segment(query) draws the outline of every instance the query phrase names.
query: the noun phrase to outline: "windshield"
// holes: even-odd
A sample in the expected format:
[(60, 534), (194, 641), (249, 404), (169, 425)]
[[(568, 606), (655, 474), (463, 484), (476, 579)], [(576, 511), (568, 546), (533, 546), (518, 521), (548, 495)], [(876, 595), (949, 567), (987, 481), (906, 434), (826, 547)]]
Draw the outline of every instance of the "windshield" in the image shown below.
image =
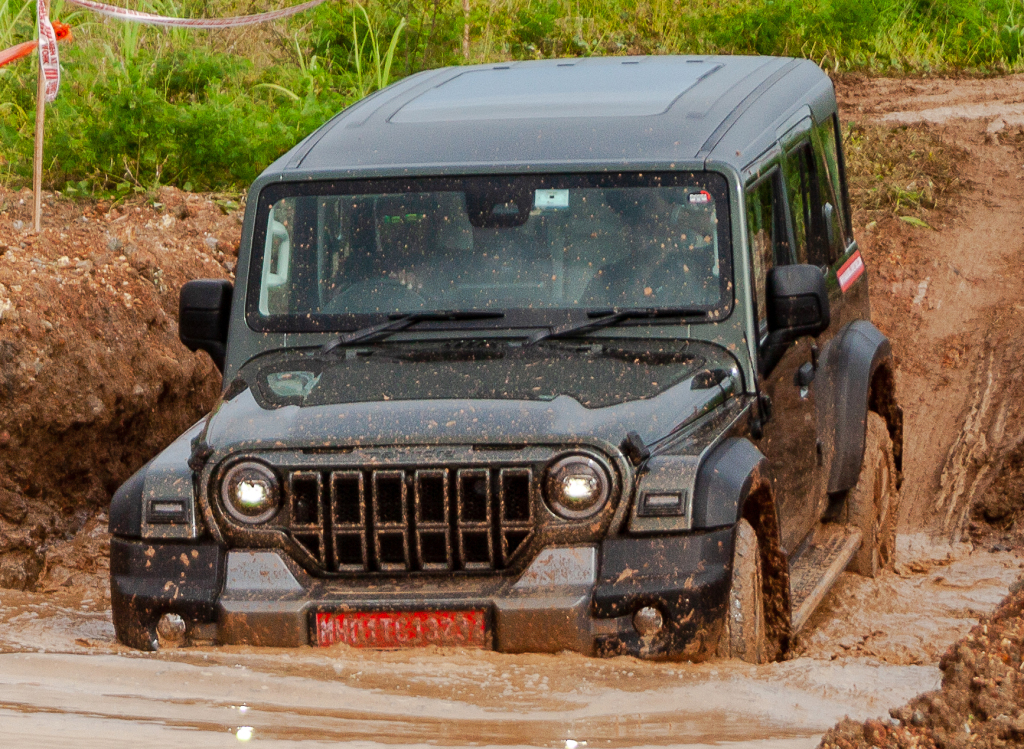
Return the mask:
[(436, 310), (500, 310), (510, 313), (501, 326), (550, 325), (555, 311), (592, 310), (674, 307), (694, 308), (697, 318), (721, 319), (728, 310), (732, 294), (725, 179), (713, 174), (672, 173), (668, 174), (528, 175), (276, 184), (261, 192), (247, 306), (249, 323), (258, 330), (346, 330), (389, 315)]

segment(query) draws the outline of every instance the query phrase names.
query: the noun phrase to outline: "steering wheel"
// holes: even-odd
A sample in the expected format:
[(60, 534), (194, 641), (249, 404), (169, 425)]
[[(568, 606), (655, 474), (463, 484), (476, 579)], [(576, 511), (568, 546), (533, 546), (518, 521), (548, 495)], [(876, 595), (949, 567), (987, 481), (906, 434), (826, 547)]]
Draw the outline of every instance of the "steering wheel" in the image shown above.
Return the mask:
[(358, 282), (348, 287), (332, 299), (322, 311), (335, 314), (350, 312), (401, 311), (411, 311), (426, 308), (426, 301), (423, 296), (410, 289), (395, 278), (380, 278)]

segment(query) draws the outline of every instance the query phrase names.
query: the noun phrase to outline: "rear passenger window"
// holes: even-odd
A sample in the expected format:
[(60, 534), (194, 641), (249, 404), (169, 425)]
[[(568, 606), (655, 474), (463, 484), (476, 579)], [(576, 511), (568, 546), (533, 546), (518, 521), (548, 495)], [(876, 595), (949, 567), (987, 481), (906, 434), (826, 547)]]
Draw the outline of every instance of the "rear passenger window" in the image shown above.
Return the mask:
[(822, 153), (820, 139), (814, 137), (814, 147), (806, 140), (789, 151), (785, 161), (787, 193), (794, 235), (796, 262), (813, 264), (822, 267), (834, 264), (845, 250), (843, 219)]
[(820, 138), (822, 154), (837, 212), (837, 223), (842, 229), (844, 235), (848, 242), (852, 242), (851, 219), (847, 202), (848, 198), (843, 188), (843, 165), (842, 158), (837, 145), (838, 139), (838, 118), (834, 115), (819, 126), (817, 131)]
[(767, 334), (766, 296), (766, 279), (769, 272), (777, 264), (777, 252), (779, 247), (781, 223), (778, 219), (778, 172), (776, 171), (747, 190), (747, 219), (753, 278), (759, 328), (761, 335)]

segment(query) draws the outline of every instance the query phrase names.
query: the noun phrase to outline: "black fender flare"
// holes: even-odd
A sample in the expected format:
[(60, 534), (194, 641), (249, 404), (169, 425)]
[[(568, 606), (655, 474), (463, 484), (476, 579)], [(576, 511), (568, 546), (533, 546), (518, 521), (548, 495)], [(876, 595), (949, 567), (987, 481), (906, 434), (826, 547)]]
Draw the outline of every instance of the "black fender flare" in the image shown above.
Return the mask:
[(758, 472), (764, 470), (766, 458), (749, 440), (738, 437), (729, 437), (712, 449), (702, 462), (697, 473), (694, 488), (692, 528), (712, 528), (734, 525), (741, 517), (743, 506)]
[[(865, 430), (872, 385), (880, 369), (893, 370), (891, 345), (888, 339), (872, 324), (865, 320), (855, 320), (827, 345), (822, 357), (826, 376), (823, 381), (828, 385), (817, 395), (819, 404), (823, 402), (831, 405), (825, 412), (825, 434), (831, 432), (833, 453), (827, 486), (828, 494), (835, 494), (847, 491), (855, 485), (859, 476), (865, 448)], [(897, 426), (890, 423), (890, 432)]]
[(142, 534), (142, 511), (143, 495), (146, 473), (152, 461), (149, 461), (122, 484), (115, 492), (111, 500), (108, 516), (108, 530), (112, 535), (124, 538), (139, 539)]
[[(735, 526), (741, 518), (746, 518), (754, 528), (761, 546), (761, 559), (764, 573), (765, 616), (773, 659), (790, 647), (790, 582), (788, 558), (780, 547), (779, 525), (770, 476), (770, 467), (764, 455), (749, 440), (733, 436), (723, 441), (710, 452), (698, 470), (694, 495), (694, 528), (702, 527), (698, 524)], [(727, 552), (731, 561), (733, 549), (729, 548)], [(734, 543), (735, 535), (730, 535), (730, 541)]]

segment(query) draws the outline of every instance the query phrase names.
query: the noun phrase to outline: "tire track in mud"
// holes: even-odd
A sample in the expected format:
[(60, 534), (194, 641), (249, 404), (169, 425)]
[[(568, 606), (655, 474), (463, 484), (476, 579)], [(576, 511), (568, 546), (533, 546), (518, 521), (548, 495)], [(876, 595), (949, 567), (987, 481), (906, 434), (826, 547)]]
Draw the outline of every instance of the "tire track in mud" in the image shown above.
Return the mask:
[(942, 520), (941, 531), (954, 541), (960, 540), (972, 510), (984, 499), (997, 481), (1002, 478), (1011, 458), (1019, 455), (1024, 444), (1024, 431), (1020, 411), (1024, 390), (1021, 386), (1021, 371), (1018, 353), (1012, 344), (1008, 345), (999, 333), (994, 333), (985, 339), (983, 363), (976, 371), (972, 385), (973, 398), (963, 427), (954, 442), (942, 467), (940, 478), (940, 491), (935, 502), (935, 510)]
[[(846, 116), (895, 125), (928, 125), (940, 139), (965, 149), (969, 157), (959, 167), (968, 187), (937, 229), (896, 226), (888, 238), (861, 232), (867, 250), (898, 252), (906, 281), (872, 286), (876, 323), (892, 338), (898, 358), (900, 398), (907, 413), (903, 532), (927, 532), (941, 541), (961, 541), (973, 509), (997, 485), (1024, 445), (1024, 421), (1015, 403), (1024, 403), (1019, 365), (1024, 307), (1018, 302), (1024, 278), (1018, 259), (1024, 255), (1024, 161), (1021, 154), (1024, 132), (1017, 121), (1024, 89), (1024, 75), (978, 81), (849, 79), (837, 85)], [(911, 304), (897, 304), (898, 297), (912, 295)]]

